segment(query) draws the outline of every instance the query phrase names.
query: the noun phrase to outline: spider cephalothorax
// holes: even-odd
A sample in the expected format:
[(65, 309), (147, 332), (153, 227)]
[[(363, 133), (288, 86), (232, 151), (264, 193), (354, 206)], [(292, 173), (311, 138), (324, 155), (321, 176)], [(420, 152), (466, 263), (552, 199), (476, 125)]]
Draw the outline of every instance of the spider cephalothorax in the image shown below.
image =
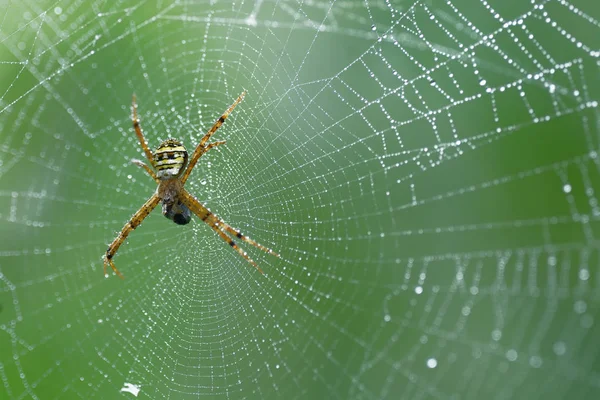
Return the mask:
[(160, 144), (153, 154), (147, 145), (137, 117), (137, 107), (135, 94), (133, 98), (133, 125), (141, 146), (152, 168), (139, 160), (132, 160), (133, 163), (141, 167), (154, 179), (158, 186), (156, 191), (125, 225), (119, 234), (109, 246), (104, 257), (104, 272), (106, 277), (107, 266), (110, 265), (114, 272), (123, 279), (122, 274), (117, 270), (112, 259), (121, 245), (132, 231), (141, 223), (158, 204), (162, 202), (162, 211), (163, 215), (177, 224), (184, 225), (190, 222), (192, 212), (211, 227), (215, 232), (261, 273), (263, 272), (252, 259), (234, 242), (233, 237), (237, 238), (275, 256), (279, 255), (244, 235), (221, 220), (200, 203), (197, 199), (184, 189), (184, 185), (192, 170), (201, 156), (212, 148), (224, 144), (225, 140), (206, 144), (210, 138), (244, 97), (244, 91), (204, 136), (196, 148), (188, 164), (188, 154), (182, 143), (175, 139), (167, 139)]

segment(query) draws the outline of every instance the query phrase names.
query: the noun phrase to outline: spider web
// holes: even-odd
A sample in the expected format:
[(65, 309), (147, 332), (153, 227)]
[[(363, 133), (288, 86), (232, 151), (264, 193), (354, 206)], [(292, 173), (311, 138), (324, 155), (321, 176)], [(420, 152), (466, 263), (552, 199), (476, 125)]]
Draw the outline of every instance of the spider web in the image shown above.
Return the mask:
[[(0, 398), (201, 398), (327, 399), (597, 398), (600, 393), (600, 277), (598, 235), (600, 49), (600, 6), (586, 0), (312, 1), (36, 1), (1, 1), (0, 19)], [(151, 148), (168, 137), (179, 138), (191, 151), (203, 134), (244, 89), (249, 93), (213, 139), (229, 142), (203, 156), (185, 187), (226, 222), (282, 255), (279, 259), (241, 243), (266, 273), (261, 275), (198, 219), (181, 228), (154, 211), (122, 246), (114, 260), (127, 279), (103, 278), (101, 256), (118, 230), (156, 189), (152, 180), (129, 160), (143, 157), (130, 122), (130, 98), (136, 92), (142, 126)]]

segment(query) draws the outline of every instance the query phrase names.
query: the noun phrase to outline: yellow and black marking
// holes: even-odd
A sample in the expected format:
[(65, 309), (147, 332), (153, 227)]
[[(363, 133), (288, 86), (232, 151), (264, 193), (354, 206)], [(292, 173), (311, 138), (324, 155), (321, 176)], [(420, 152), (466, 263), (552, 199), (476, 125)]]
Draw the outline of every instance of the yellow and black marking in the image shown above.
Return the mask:
[(180, 141), (173, 139), (168, 139), (160, 144), (154, 153), (154, 157), (153, 164), (157, 172), (156, 174), (159, 179), (164, 180), (172, 179), (180, 175), (187, 163), (188, 157), (187, 151)]

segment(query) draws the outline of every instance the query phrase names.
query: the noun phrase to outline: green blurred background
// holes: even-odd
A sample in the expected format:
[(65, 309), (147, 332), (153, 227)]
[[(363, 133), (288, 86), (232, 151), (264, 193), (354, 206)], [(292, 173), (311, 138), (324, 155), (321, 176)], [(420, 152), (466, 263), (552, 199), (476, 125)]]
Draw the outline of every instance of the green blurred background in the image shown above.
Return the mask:
[[(590, 1), (318, 1), (300, 2), (128, 1), (3, 1), (0, 10), (0, 399), (154, 398), (305, 399), (471, 399), (598, 398), (600, 391), (600, 270), (596, 234), (600, 213), (596, 193), (600, 183), (598, 155), (600, 5)], [(131, 95), (136, 92), (142, 126), (151, 148), (170, 136), (183, 140), (190, 152), (208, 128), (245, 88), (249, 93), (214, 138), (229, 142), (204, 156), (188, 180), (188, 190), (231, 225), (282, 254), (280, 260), (243, 245), (266, 273), (260, 275), (198, 219), (181, 228), (154, 211), (120, 249), (114, 262), (127, 279), (104, 278), (101, 256), (118, 231), (156, 186), (130, 159), (143, 157), (131, 125)]]

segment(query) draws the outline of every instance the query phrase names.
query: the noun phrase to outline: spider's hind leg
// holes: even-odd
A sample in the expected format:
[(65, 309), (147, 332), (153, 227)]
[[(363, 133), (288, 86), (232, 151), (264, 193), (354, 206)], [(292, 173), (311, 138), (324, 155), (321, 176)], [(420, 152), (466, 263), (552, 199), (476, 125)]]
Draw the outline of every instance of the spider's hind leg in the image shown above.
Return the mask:
[[(279, 257), (279, 254), (264, 246), (247, 237), (224, 222), (206, 208), (195, 198), (184, 189), (182, 189), (182, 193), (180, 194), (180, 198), (186, 206), (204, 222), (210, 226), (217, 234), (235, 250), (254, 267), (260, 272), (264, 273), (253, 260), (249, 257), (245, 251), (241, 249), (233, 239), (233, 238), (237, 238), (254, 246), (272, 255)], [(228, 232), (231, 237), (227, 236)]]
[(262, 274), (264, 274), (261, 268), (257, 265), (255, 261), (248, 256), (246, 252), (242, 249), (230, 238), (222, 231), (219, 228), (219, 224), (223, 222), (219, 220), (217, 223), (213, 222), (208, 224), (217, 234), (235, 250), (246, 260), (255, 268)]
[(277, 257), (280, 257), (280, 255), (272, 250), (260, 244), (255, 241), (244, 235), (238, 230), (232, 227), (226, 223), (220, 220), (219, 224), (221, 229), (242, 240), (243, 241), (248, 243), (255, 247), (260, 249), (268, 253)]

